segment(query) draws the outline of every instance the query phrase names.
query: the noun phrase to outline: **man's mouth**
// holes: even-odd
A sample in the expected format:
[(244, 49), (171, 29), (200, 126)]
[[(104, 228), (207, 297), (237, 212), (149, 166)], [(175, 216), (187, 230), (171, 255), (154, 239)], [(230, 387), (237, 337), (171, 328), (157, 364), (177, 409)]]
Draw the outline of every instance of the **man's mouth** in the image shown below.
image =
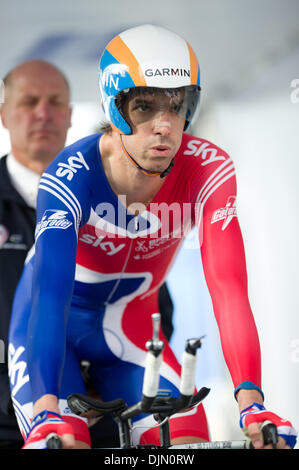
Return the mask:
[(169, 146), (160, 144), (162, 145), (157, 145), (150, 148), (150, 149), (154, 155), (165, 156), (169, 156), (171, 152), (171, 148)]
[(54, 131), (50, 129), (37, 129), (32, 132), (32, 135), (41, 136), (49, 136), (54, 134)]

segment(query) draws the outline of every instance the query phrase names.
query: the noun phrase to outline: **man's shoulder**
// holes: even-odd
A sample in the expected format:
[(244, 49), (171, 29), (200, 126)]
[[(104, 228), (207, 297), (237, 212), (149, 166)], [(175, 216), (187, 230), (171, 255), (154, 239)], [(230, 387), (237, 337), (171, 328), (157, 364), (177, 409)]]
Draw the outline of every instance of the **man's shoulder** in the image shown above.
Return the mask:
[(83, 154), (87, 157), (89, 157), (95, 153), (97, 149), (97, 144), (99, 140), (100, 134), (92, 134), (78, 140), (71, 144), (66, 146), (58, 155), (55, 160), (58, 159), (62, 159), (69, 158), (73, 156), (78, 156), (78, 154)]
[(4, 156), (0, 156), (0, 170), (1, 176), (4, 172), (5, 174), (6, 176), (7, 171), (7, 167), (6, 163), (7, 157), (9, 155), (2, 155)]
[(183, 134), (182, 144), (179, 150), (180, 157), (184, 159), (184, 164), (188, 164), (188, 161), (191, 166), (195, 166), (204, 167), (217, 162), (224, 162), (231, 159), (228, 153), (218, 146), (210, 141), (203, 138), (188, 134)]

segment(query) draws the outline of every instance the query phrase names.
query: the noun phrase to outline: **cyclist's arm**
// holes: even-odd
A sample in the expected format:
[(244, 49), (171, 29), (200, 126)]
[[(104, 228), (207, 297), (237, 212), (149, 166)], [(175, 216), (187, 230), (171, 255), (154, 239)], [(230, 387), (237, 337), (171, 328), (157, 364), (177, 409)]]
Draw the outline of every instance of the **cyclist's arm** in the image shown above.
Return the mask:
[[(215, 318), (218, 324), (222, 348), (235, 387), (235, 394), (240, 410), (240, 425), (248, 435), (256, 448), (263, 448), (264, 444), (260, 426), (262, 422), (269, 421), (275, 424), (278, 434), (278, 441), (277, 448), (281, 449), (294, 447), (297, 434), (291, 423), (268, 410), (263, 405), (263, 396), (261, 388), (261, 358), (258, 334), (248, 298), (245, 255), (241, 232), (236, 215), (232, 209), (233, 198), (236, 194), (236, 183), (234, 175), (227, 179), (214, 191), (206, 202), (202, 215), (202, 233), (200, 229), (202, 243), (201, 250), (204, 270), (214, 309)], [(272, 447), (271, 443), (264, 448)]]
[(228, 157), (219, 165), (212, 163), (205, 163), (205, 180), (200, 172), (201, 182), (196, 202), (201, 204), (199, 211), (199, 234), (204, 272), (211, 297), (215, 316), (218, 325), (223, 353), (235, 387), (235, 396), (238, 402), (240, 411), (240, 426), (249, 436), (256, 448), (260, 448), (264, 445), (260, 429), (260, 424), (268, 420), (276, 426), (279, 435), (277, 448), (295, 447), (297, 433), (290, 421), (284, 420), (274, 413), (266, 409), (263, 403), (264, 398), (261, 388), (261, 358), (258, 334), (248, 298), (246, 263), (242, 236), (234, 207), (236, 192), (236, 182), (232, 162)]
[(33, 269), (31, 303), (31, 309), (28, 327), (27, 342), (27, 362), (33, 401), (33, 416), (32, 427), (23, 448), (37, 448), (45, 445), (45, 438), (51, 431), (60, 435), (63, 447), (70, 448), (76, 445), (72, 427), (61, 418), (58, 402), (60, 383), (63, 369), (66, 343), (66, 330), (68, 315), (73, 289), (76, 263), (77, 233), (79, 225), (83, 219), (81, 205), (73, 192), (55, 177), (49, 169), (41, 178), (37, 204), (37, 221), (35, 239), (35, 253), (33, 259)]
[(40, 397), (34, 404), (33, 409), (33, 416), (35, 416), (40, 413), (44, 410), (48, 410), (58, 414), (60, 413), (58, 405), (58, 397), (54, 395), (50, 394), (45, 394)]
[[(258, 387), (261, 387), (261, 369), (260, 346), (256, 327), (248, 297), (246, 263), (242, 237), (238, 221), (233, 209), (234, 198), (236, 194), (236, 183), (235, 176), (232, 171), (227, 179), (223, 178), (222, 184), (218, 184), (204, 204), (199, 228), (203, 266), (208, 288), (211, 296), (215, 317), (218, 325), (224, 357), (228, 366), (235, 388), (244, 382), (250, 382)], [(231, 210), (224, 211), (231, 204)]]
[(90, 208), (89, 175), (85, 165), (81, 167), (81, 171), (71, 178), (58, 172), (60, 162), (67, 164), (72, 147), (61, 153), (53, 162), (42, 176), (40, 182), (37, 204), (37, 222), (35, 238), (35, 252), (33, 268), (32, 293), (32, 298), (27, 340), (27, 361), (35, 411), (39, 412), (41, 407), (57, 413), (57, 398), (59, 394), (61, 376), (63, 368), (66, 342), (66, 327), (73, 290), (76, 264), (77, 236), (79, 226), (85, 223), (89, 216)]
[[(33, 275), (31, 312), (28, 329), (27, 348), (28, 367), (34, 403), (44, 395), (58, 396), (60, 378), (64, 360), (66, 327), (68, 314), (73, 288), (76, 258), (77, 234), (77, 228), (78, 220), (74, 218), (74, 213), (60, 200), (54, 195), (43, 188), (46, 184), (42, 182), (38, 197), (37, 218), (37, 226)], [(51, 411), (55, 411), (51, 406)]]

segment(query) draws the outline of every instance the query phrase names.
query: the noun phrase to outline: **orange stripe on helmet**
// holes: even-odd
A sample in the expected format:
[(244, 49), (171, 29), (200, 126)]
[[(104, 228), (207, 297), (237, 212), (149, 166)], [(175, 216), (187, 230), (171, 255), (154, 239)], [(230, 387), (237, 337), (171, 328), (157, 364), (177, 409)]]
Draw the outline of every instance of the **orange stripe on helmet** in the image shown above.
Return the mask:
[(139, 64), (137, 60), (134, 55), (128, 47), (120, 37), (121, 36), (117, 36), (108, 44), (107, 49), (120, 64), (126, 64), (129, 68), (129, 73), (136, 87), (137, 86), (146, 86), (146, 81)]
[(197, 84), (198, 74), (198, 62), (195, 54), (192, 48), (188, 42), (187, 43), (190, 59), (191, 78), (191, 83), (192, 85), (196, 85)]

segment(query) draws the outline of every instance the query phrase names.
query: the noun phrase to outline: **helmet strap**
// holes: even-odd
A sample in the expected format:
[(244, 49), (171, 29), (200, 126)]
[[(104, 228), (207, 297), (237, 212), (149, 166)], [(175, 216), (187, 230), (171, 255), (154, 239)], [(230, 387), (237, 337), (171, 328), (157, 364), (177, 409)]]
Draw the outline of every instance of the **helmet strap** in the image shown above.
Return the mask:
[(120, 140), (123, 151), (127, 158), (143, 173), (149, 176), (160, 176), (160, 178), (165, 178), (163, 177), (167, 176), (174, 164), (174, 157), (171, 161), (169, 165), (165, 170), (161, 171), (154, 171), (148, 170), (144, 168), (136, 162), (136, 161), (127, 151), (123, 142), (122, 136), (120, 133)]

